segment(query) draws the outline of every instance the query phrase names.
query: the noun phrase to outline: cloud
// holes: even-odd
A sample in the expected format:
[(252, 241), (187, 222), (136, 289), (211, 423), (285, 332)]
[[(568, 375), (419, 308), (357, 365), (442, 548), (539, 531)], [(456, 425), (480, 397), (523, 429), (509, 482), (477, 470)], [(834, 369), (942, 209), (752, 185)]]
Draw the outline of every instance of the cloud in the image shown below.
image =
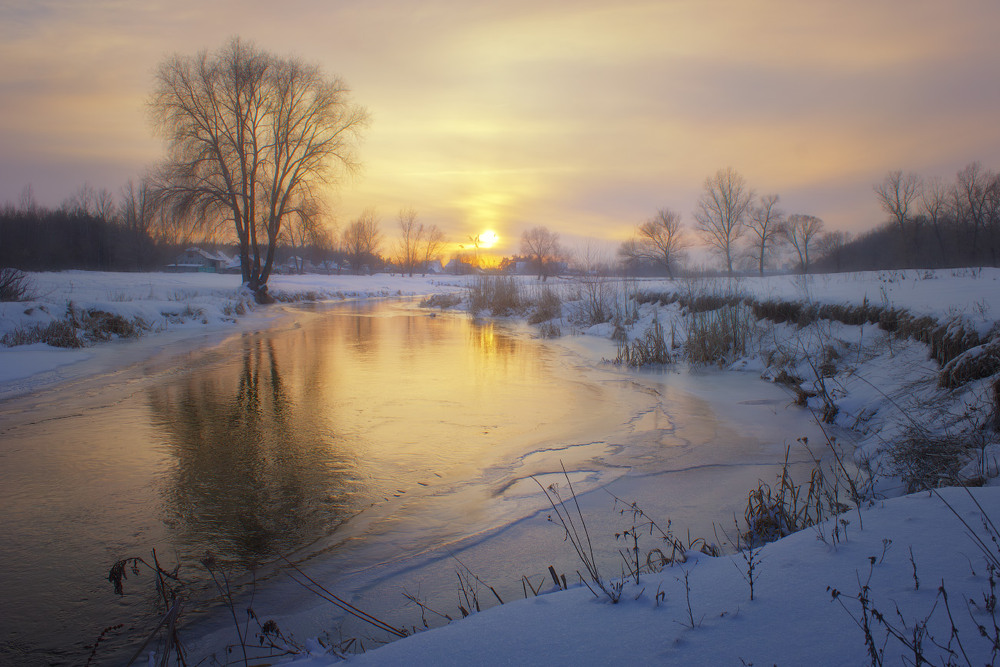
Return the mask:
[[(86, 180), (103, 185), (130, 167), (137, 173), (160, 154), (142, 108), (157, 64), (167, 55), (216, 48), (236, 33), (275, 53), (297, 55), (345, 78), (375, 119), (360, 152), (367, 165), (363, 177), (340, 188), (337, 209), (343, 219), (372, 204), (391, 217), (399, 206), (412, 205), (460, 238), (489, 226), (549, 224), (575, 234), (618, 239), (658, 207), (669, 206), (689, 217), (705, 176), (728, 164), (742, 171), (751, 185), (827, 219), (828, 226), (861, 228), (880, 220), (870, 187), (888, 169), (901, 168), (949, 175), (972, 158), (1000, 165), (999, 90), (992, 82), (1000, 62), (991, 34), (1000, 17), (1000, 6), (988, 0), (943, 3), (924, 0), (817, 2), (712, 0), (555, 2), (520, 0), (486, 3), (433, 0), (416, 4), (399, 0), (290, 0), (279, 7), (266, 2), (78, 2), (48, 0), (0, 10), (0, 200), (13, 198), (25, 183), (6, 179), (23, 165), (58, 164), (59, 179), (69, 179), (68, 163), (81, 165), (77, 183), (64, 183), (67, 193)], [(39, 192), (58, 190), (35, 183)]]

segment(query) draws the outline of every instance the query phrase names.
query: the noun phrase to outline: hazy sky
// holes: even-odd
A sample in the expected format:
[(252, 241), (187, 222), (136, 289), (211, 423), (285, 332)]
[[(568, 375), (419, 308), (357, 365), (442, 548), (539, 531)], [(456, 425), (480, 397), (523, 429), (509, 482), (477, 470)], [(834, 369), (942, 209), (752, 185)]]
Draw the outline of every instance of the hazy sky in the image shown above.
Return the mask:
[(832, 228), (861, 231), (883, 220), (870, 187), (892, 168), (951, 178), (968, 161), (1000, 168), (1000, 51), (996, 39), (1000, 5), (996, 0), (668, 1), (422, 0), (292, 0), (256, 2), (241, 0), (0, 0), (0, 201), (14, 201), (28, 183), (41, 203), (55, 206), (85, 182), (116, 191), (164, 154), (152, 131), (143, 105), (152, 88), (153, 70), (167, 55), (217, 49), (236, 34), (276, 54), (298, 56), (344, 78), (374, 119), (359, 153), (366, 164), (362, 176), (342, 188), (334, 209), (342, 222), (375, 205), (388, 230), (401, 206), (413, 205), (424, 222), (439, 224), (455, 240), (491, 227), (509, 242), (528, 226), (546, 225), (564, 236), (621, 240), (659, 207), (674, 207), (688, 225), (705, 177), (723, 167), (735, 167), (759, 193), (778, 192), (786, 211), (818, 215)]

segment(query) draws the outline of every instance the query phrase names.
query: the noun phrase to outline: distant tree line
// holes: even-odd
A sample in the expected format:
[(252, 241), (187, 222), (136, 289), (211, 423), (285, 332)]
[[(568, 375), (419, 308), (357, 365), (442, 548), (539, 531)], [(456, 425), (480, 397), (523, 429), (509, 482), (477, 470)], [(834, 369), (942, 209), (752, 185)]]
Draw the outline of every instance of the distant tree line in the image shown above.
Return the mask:
[(120, 202), (107, 190), (97, 191), (85, 185), (57, 209), (47, 209), (36, 204), (30, 188), (25, 189), (18, 204), (7, 203), (0, 208), (0, 266), (29, 270), (51, 270), (80, 269), (114, 271), (148, 270), (161, 263), (171, 246), (153, 237), (151, 228), (135, 221), (136, 207), (125, 198)]
[[(162, 271), (187, 248), (195, 246), (208, 250), (221, 250), (235, 257), (239, 248), (223, 230), (206, 229), (191, 218), (172, 215), (171, 209), (159, 205), (148, 182), (133, 183), (129, 181), (117, 197), (107, 189), (97, 190), (86, 184), (56, 208), (43, 207), (36, 202), (30, 185), (24, 189), (17, 203), (9, 202), (0, 206), (0, 266), (32, 271), (79, 269), (109, 271)], [(303, 211), (288, 221), (279, 240), (277, 256), (283, 262), (294, 263), (301, 272), (307, 260), (318, 266), (337, 267), (347, 265), (348, 258), (337, 237), (318, 211)]]
[(872, 189), (888, 219), (882, 226), (828, 249), (818, 264), (824, 270), (844, 271), (895, 268), (944, 268), (964, 266), (997, 266), (1000, 259), (1000, 175), (975, 161), (965, 166), (950, 183), (938, 178), (924, 179), (914, 172), (891, 171)]

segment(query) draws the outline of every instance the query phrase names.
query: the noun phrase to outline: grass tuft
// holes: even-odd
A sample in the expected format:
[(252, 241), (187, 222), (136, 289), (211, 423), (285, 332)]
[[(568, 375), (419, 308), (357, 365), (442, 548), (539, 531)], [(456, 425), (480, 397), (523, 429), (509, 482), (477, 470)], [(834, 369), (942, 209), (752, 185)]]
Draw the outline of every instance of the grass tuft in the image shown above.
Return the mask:
[(474, 317), (488, 311), (492, 316), (503, 317), (515, 315), (523, 311), (526, 305), (526, 301), (520, 284), (514, 276), (498, 275), (484, 275), (478, 277), (470, 288), (469, 303), (469, 310)]
[(694, 363), (716, 363), (724, 365), (747, 353), (748, 345), (754, 325), (753, 310), (742, 304), (738, 303), (734, 305), (726, 304), (715, 310), (691, 312), (687, 320), (688, 329), (685, 350), (687, 358)]
[(420, 301), (419, 305), (423, 308), (438, 308), (442, 310), (456, 306), (461, 303), (462, 299), (460, 295), (452, 293), (444, 294), (434, 294)]
[(545, 286), (534, 300), (531, 312), (528, 316), (527, 320), (529, 324), (540, 324), (561, 317), (562, 313), (562, 301), (558, 293), (550, 286)]

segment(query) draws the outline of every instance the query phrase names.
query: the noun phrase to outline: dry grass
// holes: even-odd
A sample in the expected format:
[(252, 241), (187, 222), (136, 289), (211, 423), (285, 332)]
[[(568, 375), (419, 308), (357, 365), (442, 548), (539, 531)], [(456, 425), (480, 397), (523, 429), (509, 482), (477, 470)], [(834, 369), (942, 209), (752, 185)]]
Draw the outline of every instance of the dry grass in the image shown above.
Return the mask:
[(638, 367), (650, 364), (667, 364), (673, 361), (669, 347), (664, 337), (664, 330), (659, 320), (655, 319), (650, 328), (639, 338), (629, 342), (624, 336), (618, 338), (616, 364), (624, 364), (631, 367)]
[(469, 300), (469, 311), (473, 316), (477, 316), (485, 312), (489, 312), (494, 316), (502, 317), (515, 315), (523, 311), (526, 306), (526, 301), (522, 292), (521, 285), (515, 277), (502, 275), (485, 275), (477, 277), (470, 289)]
[(966, 438), (942, 434), (933, 435), (913, 426), (888, 452), (890, 472), (902, 480), (908, 493), (958, 483), (958, 473), (965, 461), (971, 443)]
[(9, 347), (39, 343), (45, 343), (54, 347), (71, 348), (85, 347), (85, 341), (78, 336), (76, 328), (70, 323), (64, 320), (57, 320), (45, 325), (36, 325), (26, 328), (19, 328), (5, 334), (0, 340), (0, 344)]
[(420, 301), (420, 306), (424, 308), (436, 308), (443, 310), (456, 306), (461, 303), (462, 297), (458, 294), (451, 293), (449, 294), (434, 294)]
[(738, 357), (746, 354), (754, 324), (753, 312), (744, 305), (738, 303), (734, 305), (727, 304), (716, 310), (693, 312), (687, 318), (687, 337), (685, 345), (686, 356), (692, 363), (730, 363)]
[[(690, 289), (688, 293), (672, 292), (646, 292), (635, 296), (638, 303), (677, 304), (690, 315), (720, 310), (725, 307), (738, 308), (741, 304), (750, 308), (755, 318), (759, 320), (766, 319), (776, 323), (790, 323), (802, 328), (822, 319), (858, 326), (872, 324), (898, 338), (907, 338), (927, 344), (930, 348), (930, 356), (943, 367), (968, 351), (987, 343), (975, 330), (959, 317), (941, 322), (930, 316), (916, 316), (905, 310), (870, 303), (866, 300), (861, 304), (822, 304), (773, 300), (760, 301), (737, 294), (719, 295), (694, 294)], [(983, 378), (992, 366), (980, 359), (969, 365), (967, 375), (973, 379)], [(942, 373), (941, 386), (952, 387), (964, 381), (965, 373)], [(994, 371), (1000, 370), (1000, 361)]]
[(17, 329), (6, 334), (0, 340), (0, 344), (8, 347), (38, 343), (45, 343), (54, 347), (71, 348), (80, 348), (92, 343), (109, 341), (113, 338), (135, 338), (149, 330), (150, 326), (141, 317), (129, 318), (97, 309), (77, 310), (70, 301), (63, 319), (53, 321), (44, 325), (39, 324), (30, 327)]
[(559, 318), (562, 314), (562, 301), (558, 293), (550, 286), (545, 286), (533, 300), (533, 304), (532, 309), (528, 316), (527, 320), (529, 324), (538, 324)]
[(761, 481), (756, 488), (749, 492), (744, 515), (745, 528), (738, 534), (743, 543), (751, 548), (786, 536), (817, 524), (828, 516), (825, 488), (825, 478), (819, 466), (813, 468), (806, 484), (795, 484), (789, 470), (789, 449), (786, 448), (785, 459), (781, 470), (773, 486)]

